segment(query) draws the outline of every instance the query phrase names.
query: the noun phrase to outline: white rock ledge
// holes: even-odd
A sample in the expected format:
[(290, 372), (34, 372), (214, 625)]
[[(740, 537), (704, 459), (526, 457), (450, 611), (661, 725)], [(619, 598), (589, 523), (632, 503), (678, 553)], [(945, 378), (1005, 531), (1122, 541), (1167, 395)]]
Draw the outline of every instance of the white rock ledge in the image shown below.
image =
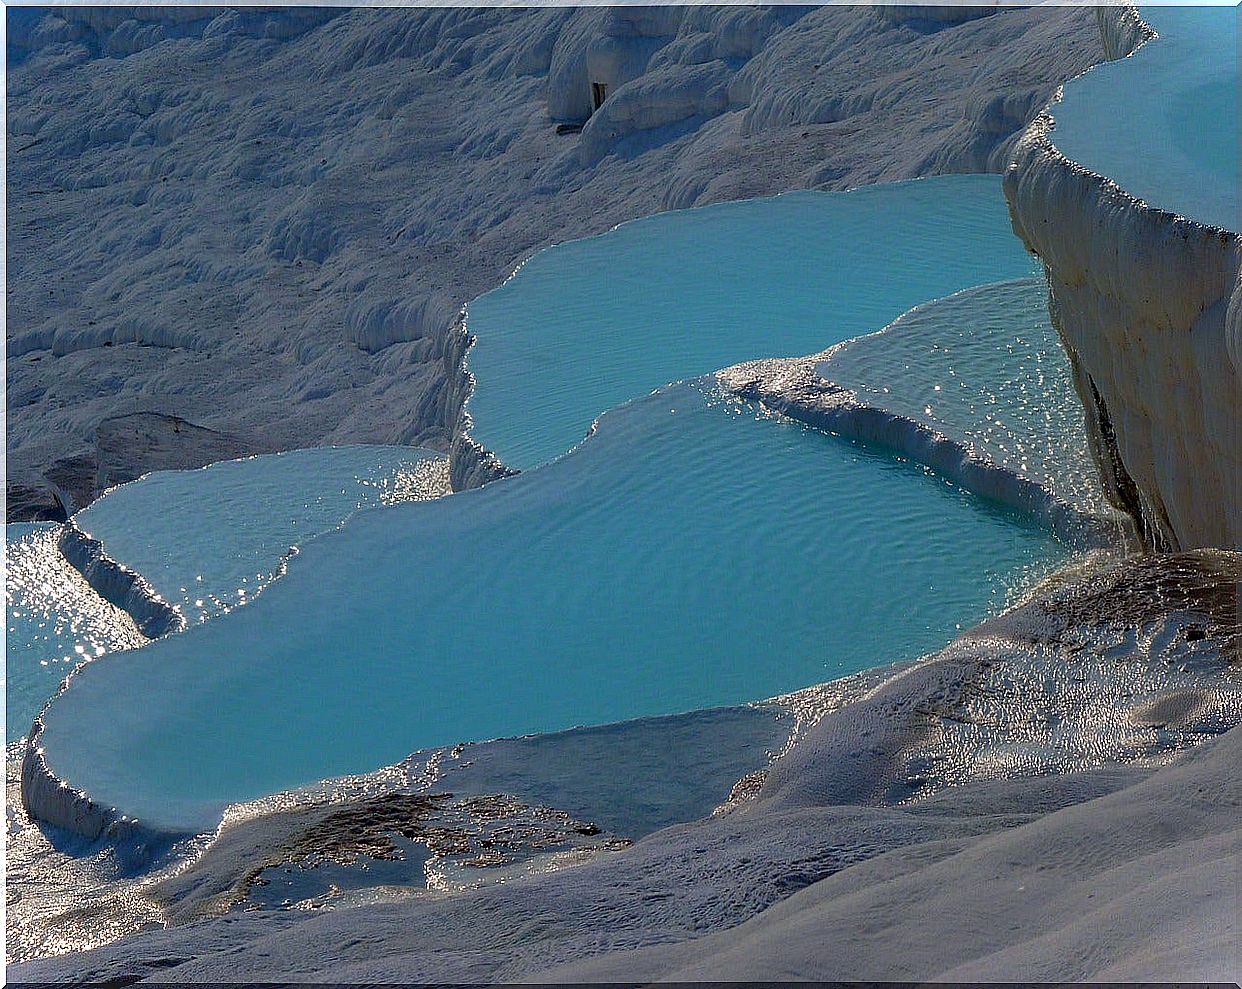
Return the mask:
[(114, 818), (114, 814), (89, 798), (85, 792), (71, 787), (56, 776), (46, 762), (40, 740), (44, 725), (41, 716), (35, 720), (30, 733), (21, 768), (21, 796), (23, 808), (31, 818), (93, 840), (99, 838)]
[(35, 721), (22, 757), (21, 768), (21, 800), (23, 809), (30, 818), (94, 842), (103, 839), (113, 849), (117, 863), (128, 869), (145, 868), (159, 852), (172, 842), (188, 835), (150, 829), (138, 820), (125, 816), (117, 808), (105, 806), (95, 801), (85, 792), (60, 779), (47, 763), (39, 740), (44, 726), (41, 715)]
[(934, 470), (975, 493), (1034, 517), (1067, 543), (1084, 548), (1114, 547), (1129, 537), (1119, 519), (1099, 516), (1064, 500), (1036, 480), (1022, 476), (994, 462), (962, 442), (908, 416), (863, 402), (853, 390), (822, 378), (814, 370), (824, 357), (823, 353), (807, 357), (751, 361), (718, 372), (717, 378), (725, 390), (812, 426), (853, 439), (890, 448)]
[[(1072, 364), (1075, 386), (1086, 408), (1089, 438), (1110, 502), (1136, 519), (1144, 547), (1157, 550), (1242, 546), (1242, 382), (1239, 365), (1242, 318), (1237, 303), (1226, 317), (1242, 264), (1242, 240), (1233, 232), (1201, 224), (1141, 202), (1108, 179), (1067, 158), (1053, 143), (1053, 102), (1018, 141), (1003, 183), (1015, 231), (1044, 262), (1049, 278), (1051, 316)], [(1121, 57), (1155, 35), (1132, 8), (1101, 8), (1101, 35), (1110, 55)]]
[(171, 633), (183, 631), (187, 625), (184, 617), (161, 597), (144, 577), (107, 556), (100, 541), (83, 532), (72, 519), (64, 524), (58, 539), (58, 548), (67, 561), (75, 568), (101, 597), (128, 613), (146, 637), (152, 639)]
[(503, 463), (497, 455), (477, 442), (470, 434), (473, 423), (467, 405), (476, 383), (475, 378), (468, 365), (468, 352), (475, 339), (466, 329), (464, 318), (460, 317), (453, 329), (445, 357), (448, 403), (456, 408), (454, 430), (448, 453), (450, 487), (455, 492), (475, 488), (518, 472)]

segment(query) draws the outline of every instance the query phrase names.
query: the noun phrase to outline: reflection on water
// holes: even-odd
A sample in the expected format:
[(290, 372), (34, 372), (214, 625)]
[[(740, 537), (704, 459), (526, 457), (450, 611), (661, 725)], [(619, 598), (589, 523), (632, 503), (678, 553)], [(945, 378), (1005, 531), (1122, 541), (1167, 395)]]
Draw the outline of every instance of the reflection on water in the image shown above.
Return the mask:
[(282, 569), (292, 547), (338, 526), (360, 509), (439, 497), (449, 492), (447, 461), (440, 455), (409, 447), (353, 446), (298, 450), (219, 463), (194, 471), (159, 472), (111, 490), (74, 517), (78, 525), (103, 543), (105, 553), (145, 577), (158, 593), (193, 622), (200, 622), (252, 600)]
[(6, 526), (5, 564), (6, 630), (6, 733), (10, 743), (25, 735), (38, 712), (63, 679), (76, 665), (114, 650), (138, 647), (147, 641), (128, 614), (102, 599), (64, 558), (57, 547), (59, 523), (11, 523)]

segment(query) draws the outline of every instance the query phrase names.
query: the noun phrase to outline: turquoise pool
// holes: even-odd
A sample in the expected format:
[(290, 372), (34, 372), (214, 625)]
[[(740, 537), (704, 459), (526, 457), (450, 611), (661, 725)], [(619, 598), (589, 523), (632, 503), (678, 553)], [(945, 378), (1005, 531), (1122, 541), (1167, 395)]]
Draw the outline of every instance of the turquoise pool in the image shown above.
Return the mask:
[(710, 381), (670, 387), (605, 415), (593, 439), (551, 466), (446, 499), (360, 514), (342, 529), (311, 541), (256, 604), (131, 653), (89, 663), (49, 711), (43, 745), (57, 775), (151, 823), (189, 828), (205, 826), (224, 804), (335, 775), (370, 770), (421, 747), (744, 702), (931, 650), (1003, 603), (1010, 589), (1064, 557), (1064, 550), (1044, 532), (923, 471), (720, 396)]
[[(439, 496), (448, 493), (447, 464), (442, 456), (409, 447), (356, 446), (295, 451), (219, 463), (200, 470), (157, 472), (111, 490), (74, 517), (79, 527), (101, 540), (107, 555), (144, 576), (152, 588), (192, 622), (203, 621), (252, 600), (279, 572), (292, 549), (315, 535), (337, 527), (359, 509)], [(138, 648), (148, 642), (127, 613), (103, 600), (57, 550), (57, 523), (14, 523), (6, 526), (6, 727), (10, 741), (24, 736), (41, 708), (75, 666), (116, 650)]]
[(105, 554), (144, 576), (156, 591), (193, 624), (250, 601), (276, 576), (293, 548), (318, 534), (336, 528), (359, 509), (442, 496), (449, 492), (446, 462), (442, 455), (410, 447), (360, 445), (297, 450), (218, 463), (198, 470), (157, 472), (111, 490), (74, 517), (79, 527), (102, 542)]
[(808, 192), (662, 214), (625, 224), (604, 235), (539, 252), (504, 285), (469, 305), (468, 324), (477, 339), (467, 359), (478, 383), (468, 405), (474, 438), (512, 467), (526, 469), (551, 460), (581, 440), (599, 413), (665, 385), (758, 357), (799, 356), (882, 327), (916, 305), (974, 285), (1037, 274), (1036, 265), (1013, 234), (997, 176), (967, 175), (866, 187), (843, 193)]
[(1018, 477), (1035, 480), (1060, 499), (1087, 513), (1106, 515), (1110, 513), (1089, 451), (1082, 406), (1074, 390), (1069, 361), (1050, 322), (1045, 281), (1025, 279), (969, 289), (910, 310), (881, 332), (859, 337), (836, 347), (815, 367), (819, 376), (850, 389), (864, 403), (925, 425)]

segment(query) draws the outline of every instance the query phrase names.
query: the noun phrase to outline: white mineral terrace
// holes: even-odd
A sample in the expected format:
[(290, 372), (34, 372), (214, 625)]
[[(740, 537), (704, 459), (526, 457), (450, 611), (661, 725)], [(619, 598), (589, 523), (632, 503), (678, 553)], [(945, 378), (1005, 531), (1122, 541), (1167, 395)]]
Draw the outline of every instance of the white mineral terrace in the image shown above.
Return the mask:
[[(912, 299), (868, 323), (674, 385), (608, 413), (568, 458), (434, 503), (366, 511), (282, 570), (283, 519), (244, 568), (268, 587), (257, 602), (228, 566), (201, 607), (167, 519), (113, 560), (100, 501), (98, 542), (67, 526), (58, 540), (111, 606), (41, 556), (38, 565), (91, 610), (82, 632), (102, 653), (169, 631), (158, 643), (91, 661), (47, 711), (50, 730), (9, 767), (9, 982), (643, 983), (657, 981), (1236, 982), (1240, 972), (1238, 805), (1242, 804), (1242, 241), (1238, 213), (1236, 9), (698, 7), (389, 10), (63, 9), (9, 13), (9, 505), (30, 518), (84, 505), (117, 479), (312, 443), (422, 443), (449, 455), (426, 460), (435, 494), (506, 472), (468, 433), (467, 337), (458, 312), (542, 248), (655, 212), (802, 189), (836, 189), (944, 172), (1001, 171), (1013, 231), (1046, 267), (1045, 288), (1012, 269)], [(718, 708), (413, 752), (372, 744), (423, 700), (381, 674), (356, 690), (339, 666), (260, 654), (267, 605), (300, 650), (398, 656), (424, 629), (444, 651), (486, 626), (469, 578), (436, 584), (440, 566), (534, 588), (549, 568), (569, 578), (551, 610), (572, 617), (606, 571), (627, 589), (633, 619), (604, 636), (625, 653), (643, 647), (634, 630), (686, 589), (699, 617), (666, 630), (683, 647), (736, 619), (718, 650), (824, 666), (844, 615), (886, 643), (929, 612), (971, 626), (961, 602), (939, 609), (915, 566), (847, 581), (839, 558), (874, 562), (893, 549), (856, 521), (877, 505), (894, 517), (893, 541), (923, 544), (979, 579), (980, 526), (1010, 549), (1057, 532), (1080, 548), (1068, 567), (1010, 591), (980, 624), (943, 634), (927, 656), (870, 655), (863, 671), (762, 702)], [(113, 799), (151, 782), (132, 760), (151, 737), (165, 782), (193, 776), (169, 742), (184, 713), (168, 684), (185, 686), (194, 738), (264, 756), (345, 709), (338, 736), (359, 748), (331, 771), (374, 770), (273, 793), (317, 774), (273, 775), (207, 835), (145, 826)], [(615, 574), (571, 538), (617, 519), (703, 571), (687, 582), (642, 583), (670, 562), (620, 532)], [(553, 693), (582, 669), (572, 664), (499, 687), (500, 709), (523, 715), (525, 690)], [(902, 481), (955, 491), (958, 528), (930, 526)], [(832, 491), (828, 461), (842, 452), (885, 470), (878, 486)], [(115, 788), (99, 803), (52, 771), (66, 738), (76, 768)], [(808, 632), (782, 651), (761, 623), (785, 608)], [(183, 804), (185, 827), (219, 820), (223, 800)], [(239, 764), (204, 761), (227, 798)], [(235, 696), (262, 680), (266, 723)], [(508, 518), (522, 553), (487, 552)], [(950, 248), (948, 238), (903, 261), (916, 269)], [(733, 556), (700, 552), (716, 536), (727, 525)], [(205, 682), (197, 642), (222, 663)], [(842, 518), (852, 544), (824, 541)], [(132, 702), (108, 695), (109, 669)]]
[[(1237, 142), (1214, 135), (1236, 130), (1237, 75), (1234, 7), (1205, 10), (1163, 9), (1152, 12), (1161, 33), (1155, 36), (1123, 8), (1101, 8), (1100, 17), (1107, 36), (1142, 45), (1133, 55), (1097, 68), (1065, 86), (1063, 99), (1028, 130), (1004, 179), (1017, 233), (1047, 264), (1052, 314), (1074, 368), (1076, 386), (1086, 408), (1089, 433), (1110, 500), (1139, 519), (1146, 544), (1159, 548), (1242, 545), (1242, 368), (1238, 311), (1229, 311), (1242, 256), (1236, 223), (1218, 226), (1237, 210)], [(1175, 132), (1193, 124), (1183, 115), (1149, 113), (1141, 94), (1132, 109), (1127, 95), (1145, 92), (1147, 67), (1170, 87), (1172, 101), (1215, 99), (1221, 119), (1198, 117), (1202, 139)], [(1128, 131), (1123, 147), (1147, 141), (1118, 178), (1091, 170), (1113, 159), (1113, 136)], [(1060, 146), (1056, 119), (1061, 110), (1097, 97), (1103, 101), (1077, 112), (1067, 149)], [(1205, 160), (1184, 164), (1195, 148), (1204, 148)]]

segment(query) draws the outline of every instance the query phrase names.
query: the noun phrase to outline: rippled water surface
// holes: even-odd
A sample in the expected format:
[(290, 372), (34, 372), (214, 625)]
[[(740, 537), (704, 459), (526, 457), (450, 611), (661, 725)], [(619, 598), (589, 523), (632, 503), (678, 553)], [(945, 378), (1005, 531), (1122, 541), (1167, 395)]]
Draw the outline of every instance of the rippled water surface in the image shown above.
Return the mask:
[(1238, 66), (1239, 8), (1142, 6), (1139, 11), (1160, 35), (1129, 58), (1101, 65), (1066, 85), (1063, 102), (1054, 107), (1056, 125), (1052, 140), (1068, 157), (1116, 181), (1127, 192), (1155, 206), (1237, 231), (1242, 207), (1238, 183), (1239, 85)]
[[(918, 469), (724, 398), (709, 384), (677, 385), (604, 416), (594, 439), (549, 467), (440, 501), (362, 514), (341, 530), (311, 542), (255, 605), (120, 658), (93, 663), (51, 710), (44, 742), (53, 769), (97, 796), (157, 823), (193, 824), (223, 803), (394, 761), (419, 747), (748, 701), (931, 650), (1004, 601), (1007, 587), (1064, 554), (1045, 533)], [(143, 705), (128, 702), (141, 689)]]
[(866, 404), (918, 422), (951, 437), (1015, 475), (1037, 481), (1065, 501), (1088, 511), (1105, 512), (1106, 505), (1088, 447), (1081, 404), (1074, 390), (1069, 362), (1049, 321), (1046, 284), (1042, 280), (1026, 279), (970, 289), (916, 308), (882, 331), (852, 340), (835, 348), (815, 369), (824, 378), (850, 389)]

